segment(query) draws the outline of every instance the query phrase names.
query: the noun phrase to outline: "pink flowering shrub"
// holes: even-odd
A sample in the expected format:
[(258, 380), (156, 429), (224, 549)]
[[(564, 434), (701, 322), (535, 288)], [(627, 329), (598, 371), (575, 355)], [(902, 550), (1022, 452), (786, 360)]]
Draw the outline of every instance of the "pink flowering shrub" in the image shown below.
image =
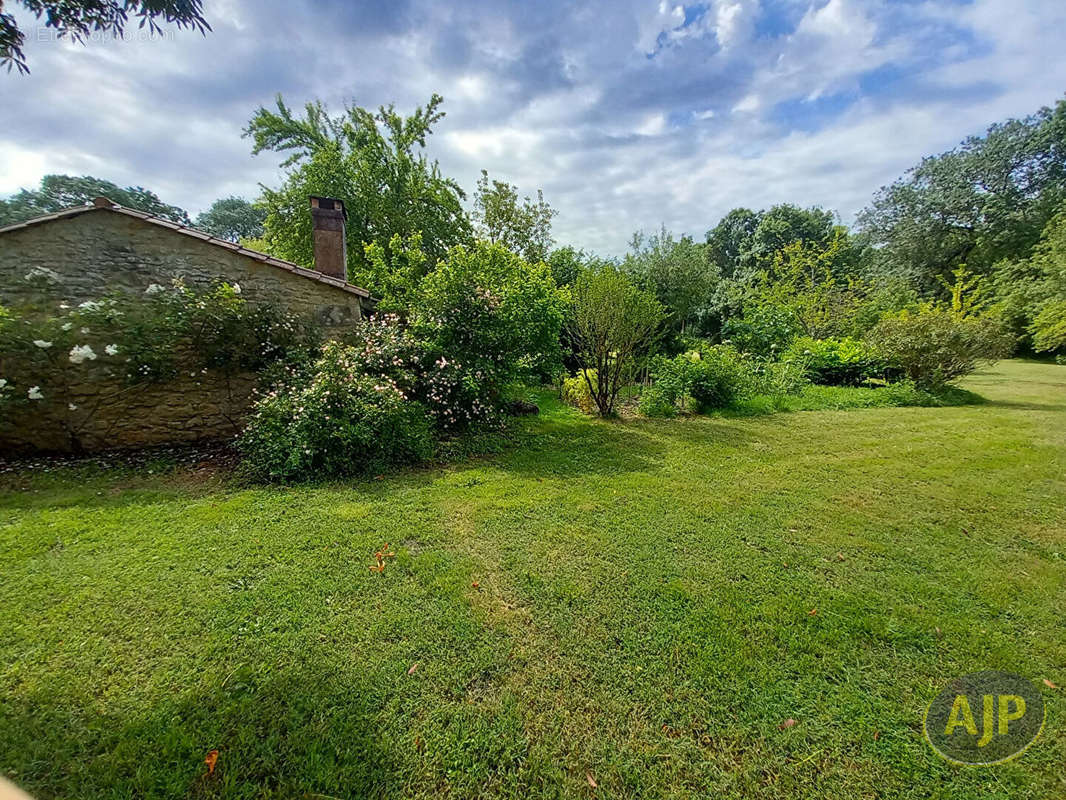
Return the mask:
[(247, 427), (237, 442), (251, 477), (268, 480), (295, 480), (365, 474), (399, 464), (417, 463), (431, 457), (434, 445), (432, 421), (421, 403), (411, 399), (404, 387), (411, 379), (395, 364), (399, 378), (366, 372), (368, 354), (356, 346), (332, 342), (326, 344), (320, 356), (307, 369), (291, 371), (286, 380), (262, 396), (256, 405)]
[(510, 383), (528, 376), (550, 374), (561, 367), (560, 336), (567, 300), (564, 290), (558, 289), (547, 265), (529, 263), (499, 245), (479, 241), (473, 248), (453, 247), (447, 258), (423, 279), (410, 315), (413, 334), (426, 343), (432, 360), (425, 372), (426, 400), (442, 427), (459, 427), (489, 416), (499, 404), (503, 390)]

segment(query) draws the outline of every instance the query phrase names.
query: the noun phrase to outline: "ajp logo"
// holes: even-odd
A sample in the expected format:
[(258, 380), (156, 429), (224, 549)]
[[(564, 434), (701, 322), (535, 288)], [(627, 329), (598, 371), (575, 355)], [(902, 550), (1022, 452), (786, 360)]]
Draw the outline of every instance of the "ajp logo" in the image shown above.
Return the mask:
[(924, 722), (925, 738), (937, 753), (951, 762), (970, 765), (989, 765), (1007, 761), (1020, 755), (1036, 740), (1043, 728), (1045, 715), (1043, 699), (1039, 691), (1031, 682), (1020, 676), (1005, 672), (983, 671), (955, 679), (940, 692), (927, 709)]

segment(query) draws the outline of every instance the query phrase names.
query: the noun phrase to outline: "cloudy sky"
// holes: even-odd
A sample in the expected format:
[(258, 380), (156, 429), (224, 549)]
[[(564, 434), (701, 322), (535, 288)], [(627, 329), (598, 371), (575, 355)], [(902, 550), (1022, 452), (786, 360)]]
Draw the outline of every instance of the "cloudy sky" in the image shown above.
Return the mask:
[(259, 183), (279, 183), (278, 158), (268, 153), (253, 157), (241, 132), (253, 110), (280, 92), (293, 105), (318, 97), (337, 110), (347, 101), (370, 107), (392, 102), (405, 112), (439, 91), (447, 114), (429, 143), (429, 153), (470, 191), (481, 167), (531, 193), (540, 187), (557, 210), (556, 239), (608, 255), (621, 254), (633, 229), (666, 227), (700, 236), (731, 208), (789, 202), (834, 208), (847, 223), (877, 189), (928, 153), (943, 151), (994, 121), (1052, 104), (1066, 92), (1066, 58), (1062, 57), (1066, 4), (1060, 0), (728, 0), (680, 5), (644, 0), (479, 2), (403, 0), (376, 3), (335, 0), (204, 0), (212, 34), (173, 31), (162, 40), (102, 40), (83, 47), (55, 40), (30, 17), (14, 9), (26, 35), (31, 76), (0, 73), (0, 195), (34, 184), (46, 173), (88, 174), (147, 187), (194, 214), (222, 195), (256, 196)]

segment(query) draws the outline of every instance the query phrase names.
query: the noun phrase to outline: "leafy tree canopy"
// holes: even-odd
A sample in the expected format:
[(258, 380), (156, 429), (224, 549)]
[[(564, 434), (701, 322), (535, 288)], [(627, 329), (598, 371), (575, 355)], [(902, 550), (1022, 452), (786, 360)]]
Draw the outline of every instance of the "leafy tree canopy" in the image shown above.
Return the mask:
[(686, 326), (706, 305), (718, 279), (718, 272), (708, 261), (705, 246), (694, 242), (691, 237), (686, 236), (676, 239), (662, 226), (658, 233), (647, 236), (642, 232), (635, 233), (630, 244), (630, 250), (623, 262), (623, 269), (635, 278), (638, 284), (650, 291), (671, 313), (671, 321), (676, 331), (685, 332)]
[(1066, 198), (1066, 101), (1060, 101), (1054, 109), (1045, 107), (1033, 115), (992, 125), (983, 136), (970, 137), (953, 150), (926, 158), (896, 182), (880, 190), (870, 206), (859, 215), (859, 226), (877, 249), (880, 270), (891, 274), (912, 276), (924, 290), (936, 290), (939, 277), (946, 277), (961, 261), (980, 273), (1002, 258), (1025, 258), (1058, 205)]
[[(1029, 258), (997, 263), (993, 276), (993, 283), (1000, 310), (1016, 334), (1031, 337), (1030, 342), (1037, 351), (1066, 351), (1066, 253), (1066, 208), (1050, 219)], [(1054, 329), (1061, 332), (1057, 336), (1053, 334)]]
[(232, 196), (216, 200), (209, 209), (198, 215), (195, 222), (195, 227), (222, 239), (233, 242), (260, 238), (263, 233), (263, 222), (267, 213), (262, 209), (242, 198)]
[[(94, 32), (103, 32), (118, 36), (122, 35), (131, 15), (140, 20), (139, 26), (148, 28), (151, 33), (162, 33), (160, 21), (195, 30), (205, 35), (211, 28), (202, 15), (202, 0), (17, 0), (38, 19), (45, 16), (45, 26), (56, 30), (58, 36), (82, 43)], [(23, 49), (25, 38), (12, 15), (4, 13), (0, 2), (0, 67), (6, 66), (9, 72), (13, 67), (22, 73), (29, 73)]]
[(267, 212), (264, 224), (264, 241), (271, 254), (309, 266), (313, 263), (312, 229), (308, 205), (309, 195), (335, 197), (344, 201), (348, 215), (347, 234), (350, 271), (364, 272), (372, 268), (365, 253), (365, 244), (377, 243), (384, 249), (386, 260), (391, 259), (391, 244), (421, 233), (421, 247), (431, 265), (444, 258), (449, 248), (470, 239), (470, 226), (461, 204), (465, 196), (457, 182), (442, 175), (436, 161), (429, 161), (422, 151), (434, 125), (442, 119), (441, 96), (434, 94), (426, 105), (405, 118), (390, 105), (374, 112), (353, 105), (338, 116), (331, 116), (320, 102), (307, 103), (302, 116), (295, 115), (279, 95), (275, 111), (259, 107), (244, 133), (254, 140), (253, 154), (269, 151), (287, 155), (281, 165), (291, 169), (284, 184), (276, 190), (265, 187), (262, 203)]
[(536, 203), (527, 196), (519, 202), (517, 186), (497, 180), (490, 181), (487, 171), (483, 169), (474, 196), (474, 211), (475, 231), (479, 237), (501, 245), (531, 262), (546, 261), (553, 241), (551, 235), (551, 219), (559, 213), (544, 200), (542, 191), (538, 189)]
[(756, 212), (745, 208), (731, 210), (707, 235), (708, 255), (717, 265), (723, 276), (745, 282), (752, 281), (760, 271), (771, 267), (777, 254), (788, 245), (799, 242), (820, 247), (827, 246), (833, 238), (837, 227), (834, 213), (817, 207), (805, 208), (789, 204), (780, 204), (765, 210)]
[(38, 190), (22, 189), (6, 201), (0, 199), (0, 225), (11, 224), (76, 206), (90, 204), (96, 196), (104, 196), (125, 207), (141, 211), (184, 225), (190, 225), (190, 220), (184, 209), (162, 202), (156, 194), (142, 187), (121, 187), (109, 181), (89, 176), (45, 175)]

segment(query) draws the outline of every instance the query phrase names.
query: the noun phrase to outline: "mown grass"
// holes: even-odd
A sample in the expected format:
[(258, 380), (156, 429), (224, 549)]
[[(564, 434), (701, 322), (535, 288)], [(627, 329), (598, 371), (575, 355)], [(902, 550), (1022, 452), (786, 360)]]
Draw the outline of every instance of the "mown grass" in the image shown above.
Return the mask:
[[(597, 422), (547, 399), (515, 447), (459, 465), (353, 483), (259, 489), (188, 471), (70, 469), (9, 475), (0, 502), (0, 770), (40, 797), (636, 797), (1045, 798), (1066, 796), (1062, 694), (1039, 681), (1066, 685), (1066, 368), (1009, 361), (966, 382), (987, 403), (944, 408), (876, 408), (740, 417)], [(1031, 677), (1043, 688), (1049, 719), (1041, 740), (1017, 762), (988, 768), (955, 767), (937, 758), (921, 738), (924, 707), (951, 677), (981, 669), (1005, 669)], [(367, 569), (386, 540), (397, 554), (381, 575)], [(212, 748), (220, 752), (213, 775), (202, 762)]]

